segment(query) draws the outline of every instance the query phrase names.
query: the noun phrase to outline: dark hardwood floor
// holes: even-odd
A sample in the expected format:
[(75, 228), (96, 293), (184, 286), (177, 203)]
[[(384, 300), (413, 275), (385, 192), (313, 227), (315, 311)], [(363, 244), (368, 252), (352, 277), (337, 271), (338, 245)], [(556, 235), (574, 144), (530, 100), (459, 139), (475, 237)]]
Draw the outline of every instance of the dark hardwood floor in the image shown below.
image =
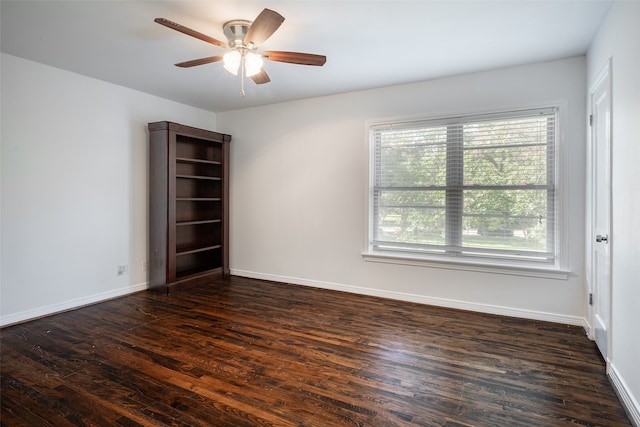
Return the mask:
[(107, 426), (173, 425), (188, 426), (550, 426), (626, 426), (630, 424), (606, 377), (604, 364), (582, 328), (549, 323), (481, 314), (309, 288), (234, 277), (167, 296), (143, 292), (108, 302), (1, 329), (1, 424), (7, 426), (84, 425)]

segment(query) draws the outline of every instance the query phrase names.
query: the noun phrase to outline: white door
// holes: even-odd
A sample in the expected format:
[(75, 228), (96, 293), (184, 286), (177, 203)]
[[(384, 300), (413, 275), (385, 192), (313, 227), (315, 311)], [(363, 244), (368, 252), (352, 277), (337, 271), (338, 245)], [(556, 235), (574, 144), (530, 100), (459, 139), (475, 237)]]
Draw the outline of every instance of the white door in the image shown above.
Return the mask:
[(592, 254), (591, 258), (592, 262), (590, 298), (592, 305), (592, 318), (595, 334), (595, 341), (605, 360), (608, 360), (611, 317), (610, 303), (611, 299), (611, 274), (610, 249), (611, 245), (610, 224), (611, 201), (611, 64), (609, 61), (597, 78), (590, 92), (591, 114), (591, 169), (592, 173), (591, 190), (591, 239)]

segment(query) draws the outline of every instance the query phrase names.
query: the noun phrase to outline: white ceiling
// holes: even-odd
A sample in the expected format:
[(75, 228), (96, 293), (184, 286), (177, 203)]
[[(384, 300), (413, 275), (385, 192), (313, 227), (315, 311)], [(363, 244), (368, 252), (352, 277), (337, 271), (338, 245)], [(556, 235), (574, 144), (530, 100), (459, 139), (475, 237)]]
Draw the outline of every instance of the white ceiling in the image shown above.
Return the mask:
[[(521, 1), (401, 1), (315, 1), (311, 0), (235, 1), (54, 1), (2, 1), (0, 35), (2, 52), (46, 64), (215, 112), (225, 111), (278, 102), (425, 80), (507, 66), (551, 60), (584, 54), (611, 3), (607, 1), (569, 0)], [(281, 28), (258, 49), (306, 52), (327, 55), (327, 63), (322, 67), (266, 62), (265, 68), (271, 78), (271, 83), (257, 86), (248, 78), (245, 83), (246, 97), (240, 95), (240, 77), (232, 76), (217, 63), (186, 69), (175, 67), (173, 63), (225, 53), (223, 49), (154, 23), (154, 18), (163, 17), (224, 41), (222, 23), (234, 19), (254, 19), (263, 8), (275, 10), (286, 18)]]

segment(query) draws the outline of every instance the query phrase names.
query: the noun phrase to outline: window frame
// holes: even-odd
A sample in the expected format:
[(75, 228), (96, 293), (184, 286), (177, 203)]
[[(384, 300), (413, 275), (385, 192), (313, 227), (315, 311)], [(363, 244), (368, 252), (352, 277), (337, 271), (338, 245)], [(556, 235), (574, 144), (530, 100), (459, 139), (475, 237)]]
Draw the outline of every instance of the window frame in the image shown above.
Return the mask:
[[(440, 268), (548, 278), (567, 280), (570, 274), (567, 264), (568, 256), (568, 243), (566, 185), (567, 158), (566, 151), (566, 99), (540, 104), (532, 104), (488, 110), (476, 110), (444, 114), (370, 120), (365, 123), (367, 171), (366, 183), (367, 187), (366, 208), (367, 216), (365, 238), (365, 249), (362, 254), (365, 261)], [(375, 176), (375, 142), (374, 133), (377, 128), (387, 125), (405, 126), (422, 122), (429, 123), (459, 119), (463, 121), (474, 116), (481, 117), (507, 117), (523, 111), (553, 109), (557, 110), (554, 166), (553, 176), (555, 183), (555, 193), (555, 262), (549, 264), (479, 256), (452, 257), (445, 254), (420, 253), (416, 252), (374, 250), (373, 238), (374, 234), (374, 198)]]

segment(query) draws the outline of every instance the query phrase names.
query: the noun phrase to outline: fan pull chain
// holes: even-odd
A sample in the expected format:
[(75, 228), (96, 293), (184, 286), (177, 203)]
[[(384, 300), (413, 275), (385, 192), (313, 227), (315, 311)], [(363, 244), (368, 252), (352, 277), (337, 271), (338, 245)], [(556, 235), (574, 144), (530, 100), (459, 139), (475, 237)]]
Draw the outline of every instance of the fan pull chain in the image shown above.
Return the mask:
[(246, 68), (244, 58), (244, 54), (241, 59), (241, 96), (244, 97), (245, 97), (244, 83), (246, 72)]

